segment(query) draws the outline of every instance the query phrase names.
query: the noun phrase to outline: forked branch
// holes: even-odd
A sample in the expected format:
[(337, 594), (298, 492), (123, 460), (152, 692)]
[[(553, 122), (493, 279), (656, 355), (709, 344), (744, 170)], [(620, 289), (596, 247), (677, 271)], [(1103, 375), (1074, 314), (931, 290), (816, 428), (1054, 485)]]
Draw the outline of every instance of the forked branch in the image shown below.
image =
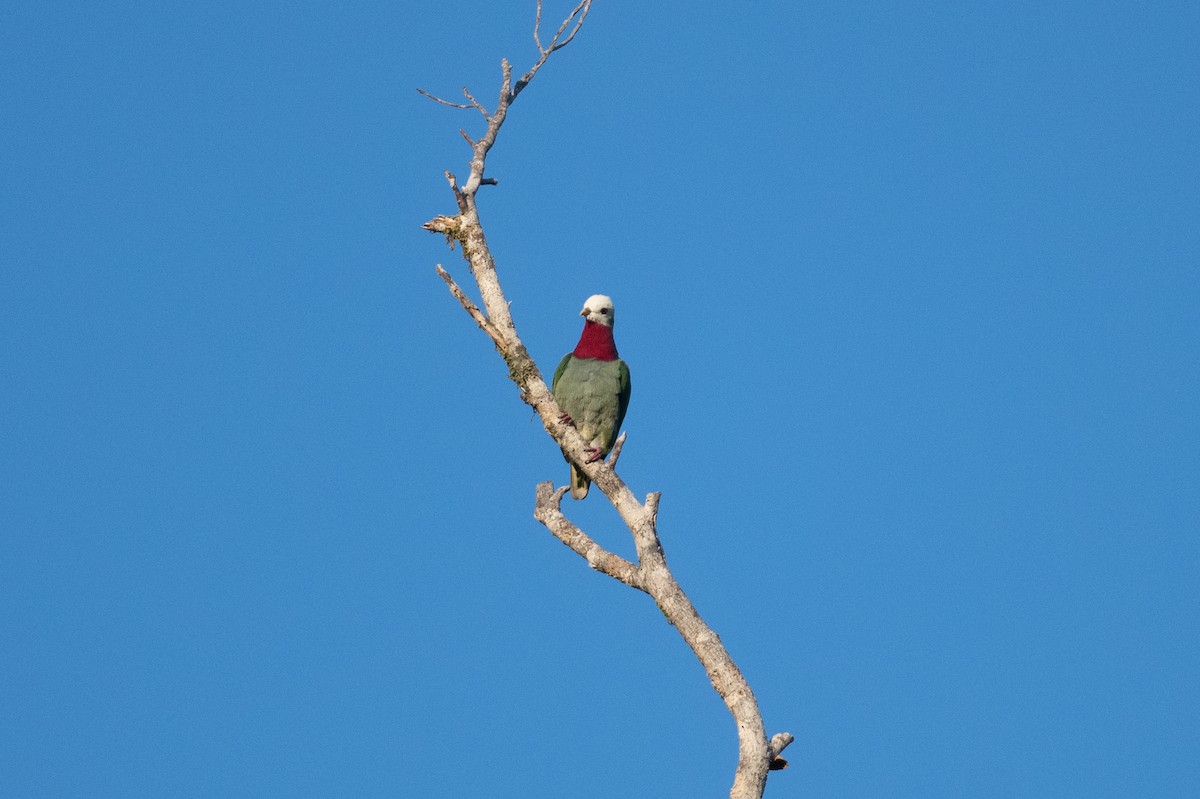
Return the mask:
[[(538, 0), (534, 32), (534, 40), (541, 57), (530, 69), (527, 73), (520, 78), (513, 90), (514, 98), (527, 85), (552, 53), (570, 43), (581, 28), (591, 8), (591, 0), (584, 0), (577, 5), (570, 14), (561, 24), (548, 45), (543, 47), (540, 38), (540, 29), (542, 14), (542, 1)], [(561, 37), (573, 21), (575, 25), (565, 39)]]
[(636, 564), (607, 550), (566, 518), (561, 507), (566, 488), (555, 490), (549, 481), (537, 485), (534, 516), (556, 537), (583, 558), (594, 569), (650, 595), (696, 655), (737, 724), (739, 756), (730, 799), (761, 799), (768, 771), (787, 767), (780, 753), (793, 739), (789, 733), (778, 733), (768, 741), (759, 708), (751, 688), (714, 631), (708, 627), (669, 570), (656, 527), (661, 497), (656, 491), (640, 502), (614, 470), (626, 438), (622, 434), (606, 462), (590, 462), (591, 452), (575, 428), (561, 420), (561, 412), (537, 366), (519, 338), (478, 215), (475, 196), (480, 186), (496, 183), (484, 175), (487, 158), (513, 102), (551, 56), (573, 40), (590, 11), (592, 0), (580, 1), (546, 44), (541, 40), (542, 2), (538, 0), (534, 32), (539, 58), (514, 85), (509, 61), (501, 61), (502, 80), (496, 107), (489, 112), (464, 88), (468, 104), (448, 102), (419, 89), (422, 94), (446, 106), (479, 110), (488, 122), (484, 134), (476, 140), (462, 132), (472, 151), (469, 177), (461, 187), (453, 174), (445, 173), (460, 213), (432, 218), (424, 227), (447, 238), (451, 245), (459, 244), (479, 290), (482, 308), (475, 304), (440, 264), (436, 269), (454, 297), (494, 344), (509, 367), (509, 376), (520, 389), (521, 398), (535, 410), (552, 439), (609, 499), (632, 534), (637, 554)]

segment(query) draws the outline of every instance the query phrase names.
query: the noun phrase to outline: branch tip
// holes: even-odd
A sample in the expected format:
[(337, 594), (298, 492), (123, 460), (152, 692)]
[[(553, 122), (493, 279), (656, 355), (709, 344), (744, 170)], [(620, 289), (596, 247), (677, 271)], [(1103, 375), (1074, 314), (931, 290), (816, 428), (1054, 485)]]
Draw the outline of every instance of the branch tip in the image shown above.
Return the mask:
[(768, 749), (768, 770), (779, 770), (786, 769), (790, 763), (785, 759), (781, 757), (779, 753), (794, 741), (794, 735), (784, 732), (778, 733), (771, 738)]
[(615, 470), (619, 458), (627, 437), (626, 433), (622, 432), (618, 437), (612, 449), (607, 462), (608, 468)]
[(555, 490), (553, 481), (546, 480), (537, 484), (535, 491), (537, 511), (549, 510), (560, 511), (562, 501), (569, 489), (569, 485), (565, 485)]
[(543, 508), (557, 512), (561, 512), (561, 503), (569, 489), (569, 484), (555, 489), (552, 481), (545, 481), (537, 485), (537, 499), (539, 508)]
[(468, 210), (468, 206), (463, 192), (458, 185), (456, 177), (454, 174), (447, 170), (444, 174), (454, 195), (461, 214), (466, 214)]

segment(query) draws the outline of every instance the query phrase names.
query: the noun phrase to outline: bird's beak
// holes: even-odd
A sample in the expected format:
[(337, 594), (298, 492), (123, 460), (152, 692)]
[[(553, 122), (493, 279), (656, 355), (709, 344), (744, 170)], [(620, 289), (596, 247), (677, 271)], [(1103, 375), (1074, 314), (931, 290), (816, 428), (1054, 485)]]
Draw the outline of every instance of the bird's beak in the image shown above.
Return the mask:
[(589, 308), (585, 307), (581, 310), (580, 315), (584, 317), (587, 317), (589, 313)]

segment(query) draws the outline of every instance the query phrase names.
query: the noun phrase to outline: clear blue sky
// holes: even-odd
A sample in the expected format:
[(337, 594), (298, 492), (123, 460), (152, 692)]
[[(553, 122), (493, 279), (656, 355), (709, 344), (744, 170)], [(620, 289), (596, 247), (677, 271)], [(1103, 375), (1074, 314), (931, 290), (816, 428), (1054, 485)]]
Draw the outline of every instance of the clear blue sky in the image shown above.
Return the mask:
[[(1187, 797), (1200, 785), (1200, 200), (1200, 11), (1194, 3), (600, 3), (574, 45), (559, 53), (516, 104), (489, 165), (501, 184), (480, 194), (482, 213), (521, 334), (545, 371), (576, 342), (584, 297), (611, 293), (634, 386), (622, 473), (635, 492), (662, 491), (661, 533), (674, 571), (752, 682), (771, 730), (795, 733), (791, 770), (771, 776), (767, 797)], [(464, 83), (491, 105), (504, 55), (522, 70), (533, 61), (531, 0), (467, 0), (452, 7), (406, 3), (5, 3), (0, 23), (0, 797), (725, 796), (736, 754), (733, 724), (696, 662), (648, 598), (595, 573), (531, 519), (535, 482), (566, 479), (567, 467), (506, 379), (502, 362), (434, 275), (435, 262), (468, 281), (464, 263), (419, 224), (454, 207), (441, 171), (467, 172), (459, 126), (478, 134), (478, 115), (435, 106), (413, 88), (452, 96)], [(630, 537), (596, 494), (567, 508), (601, 542), (632, 557)]]

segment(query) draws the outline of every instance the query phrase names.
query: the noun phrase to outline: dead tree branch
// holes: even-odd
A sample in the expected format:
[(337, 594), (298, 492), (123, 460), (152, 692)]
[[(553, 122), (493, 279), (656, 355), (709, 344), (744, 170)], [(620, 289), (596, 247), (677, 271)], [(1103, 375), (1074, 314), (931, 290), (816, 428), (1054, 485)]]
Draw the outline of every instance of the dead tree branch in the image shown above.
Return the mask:
[(454, 103), (436, 96), (422, 89), (418, 88), (417, 91), (424, 96), (438, 103), (452, 108), (461, 109), (469, 109), (473, 107), (470, 104)]
[(462, 307), (493, 342), (509, 367), (509, 376), (520, 389), (521, 398), (535, 410), (552, 439), (609, 499), (632, 534), (637, 554), (637, 564), (608, 551), (566, 518), (560, 507), (566, 488), (555, 490), (549, 481), (537, 485), (534, 516), (557, 538), (586, 560), (590, 567), (651, 596), (703, 665), (709, 678), (735, 720), (739, 741), (739, 757), (730, 799), (761, 799), (768, 771), (787, 766), (779, 754), (794, 738), (783, 732), (768, 740), (759, 708), (751, 688), (714, 631), (703, 620), (669, 570), (656, 527), (661, 495), (651, 492), (643, 502), (638, 499), (614, 470), (626, 436), (621, 435), (607, 462), (589, 462), (589, 449), (575, 428), (560, 420), (561, 412), (537, 366), (519, 338), (479, 218), (475, 197), (480, 186), (496, 183), (485, 175), (486, 160), (513, 102), (551, 56), (574, 39), (591, 9), (592, 0), (579, 2), (546, 44), (541, 41), (542, 1), (538, 0), (534, 32), (539, 58), (514, 86), (510, 62), (501, 60), (502, 81), (496, 107), (490, 113), (464, 88), (469, 104), (451, 103), (420, 90), (422, 94), (446, 106), (478, 109), (488, 122), (484, 134), (476, 140), (462, 132), (472, 151), (469, 176), (461, 187), (453, 174), (445, 173), (460, 213), (453, 216), (438, 216), (423, 224), (425, 229), (445, 236), (452, 246), (458, 242), (479, 291), (483, 309), (474, 304), (440, 264), (436, 269)]

